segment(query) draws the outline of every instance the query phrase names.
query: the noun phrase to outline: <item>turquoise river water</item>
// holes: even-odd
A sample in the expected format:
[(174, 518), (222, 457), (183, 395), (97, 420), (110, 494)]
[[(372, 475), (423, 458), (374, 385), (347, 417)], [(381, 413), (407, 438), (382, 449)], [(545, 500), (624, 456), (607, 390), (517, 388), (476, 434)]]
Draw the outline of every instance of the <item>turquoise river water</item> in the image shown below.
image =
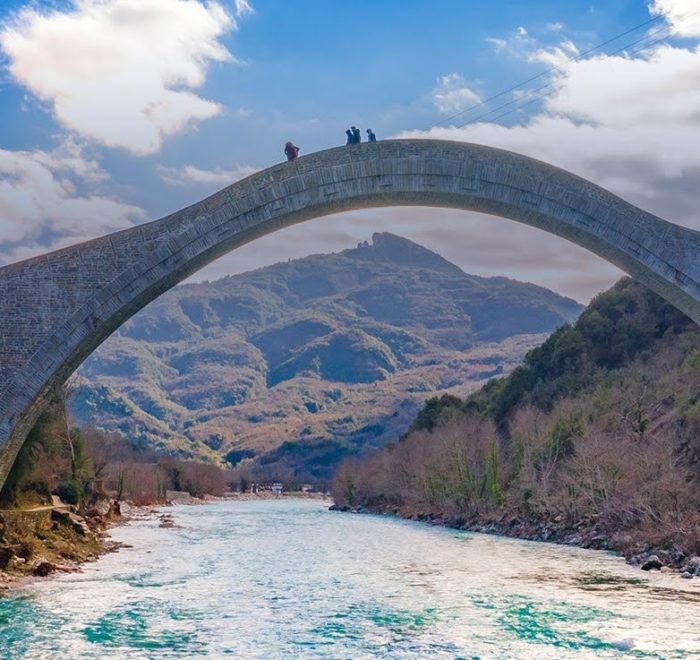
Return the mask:
[(138, 520), (113, 531), (114, 539), (133, 545), (85, 567), (84, 572), (32, 584), (0, 600), (0, 658), (65, 659), (218, 658), (497, 658), (501, 659), (636, 658), (700, 658), (700, 579), (686, 581), (669, 574), (646, 574), (605, 553), (461, 532), (376, 516), (327, 512), (327, 501), (281, 500), (226, 502), (170, 509), (178, 526), (172, 529), (159, 528), (157, 519)]

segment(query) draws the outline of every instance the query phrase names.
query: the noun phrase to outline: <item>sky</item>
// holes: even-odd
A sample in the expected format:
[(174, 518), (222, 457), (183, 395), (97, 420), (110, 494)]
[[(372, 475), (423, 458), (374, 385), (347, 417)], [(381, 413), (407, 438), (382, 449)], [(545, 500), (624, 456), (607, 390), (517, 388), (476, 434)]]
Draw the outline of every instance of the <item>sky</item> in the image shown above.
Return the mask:
[[(700, 185), (700, 7), (696, 0), (494, 0), (490, 2), (397, 0), (119, 0), (0, 0), (0, 266), (164, 216), (283, 158), (283, 144), (291, 139), (306, 153), (343, 144), (347, 126), (372, 127), (379, 138), (404, 137), (462, 140), (513, 150), (553, 163), (591, 180), (665, 219), (700, 230), (697, 200)], [(540, 284), (584, 302), (619, 278), (622, 273), (598, 257), (559, 238), (507, 220), (462, 211), (419, 208), (363, 210), (313, 220), (254, 241), (201, 270), (194, 279), (211, 279), (312, 253), (342, 250), (368, 238), (376, 231), (389, 231), (420, 242), (476, 275), (503, 275)]]

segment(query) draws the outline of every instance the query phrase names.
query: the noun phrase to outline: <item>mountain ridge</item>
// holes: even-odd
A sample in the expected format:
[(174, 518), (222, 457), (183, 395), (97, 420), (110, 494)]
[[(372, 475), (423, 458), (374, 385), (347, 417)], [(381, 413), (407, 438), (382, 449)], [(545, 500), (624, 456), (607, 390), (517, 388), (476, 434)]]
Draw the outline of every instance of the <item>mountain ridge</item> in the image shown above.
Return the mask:
[(378, 232), (370, 241), (339, 253), (311, 256), (204, 283), (190, 283), (174, 288), (128, 322), (81, 367), (81, 385), (74, 399), (73, 414), (80, 424), (92, 424), (128, 434), (133, 441), (157, 446), (162, 451), (217, 460), (233, 452), (252, 452), (259, 457), (277, 451), (285, 442), (330, 442), (350, 455), (383, 443), (406, 430), (412, 414), (432, 391), (454, 391), (465, 395), (484, 374), (508, 371), (547, 332), (577, 317), (581, 305), (540, 287), (503, 278), (481, 278), (467, 274), (441, 256), (403, 237)]

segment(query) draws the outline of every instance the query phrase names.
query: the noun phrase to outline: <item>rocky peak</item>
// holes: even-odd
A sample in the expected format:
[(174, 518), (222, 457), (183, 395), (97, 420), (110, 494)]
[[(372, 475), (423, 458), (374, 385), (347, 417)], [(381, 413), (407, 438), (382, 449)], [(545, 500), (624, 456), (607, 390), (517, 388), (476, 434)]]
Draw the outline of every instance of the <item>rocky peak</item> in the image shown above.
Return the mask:
[(436, 253), (405, 238), (386, 232), (381, 233), (374, 233), (370, 242), (366, 241), (361, 243), (355, 248), (341, 253), (346, 257), (377, 262), (390, 262), (396, 264), (454, 274), (463, 275), (461, 269)]

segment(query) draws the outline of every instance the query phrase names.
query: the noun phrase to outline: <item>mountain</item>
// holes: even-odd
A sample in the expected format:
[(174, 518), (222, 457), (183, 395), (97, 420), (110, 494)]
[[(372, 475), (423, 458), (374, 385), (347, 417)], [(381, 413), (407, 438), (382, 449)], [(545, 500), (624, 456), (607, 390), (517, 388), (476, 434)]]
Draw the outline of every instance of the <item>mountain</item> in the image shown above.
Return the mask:
[(338, 460), (394, 439), (406, 430), (425, 399), (438, 391), (464, 395), (485, 378), (511, 370), (545, 334), (579, 316), (581, 305), (543, 288), (503, 278), (483, 278), (469, 275), (435, 253), (396, 235), (381, 233), (353, 249), (291, 261), (215, 281), (177, 286), (130, 320), (82, 365), (80, 385), (72, 395), (72, 413), (77, 423), (121, 431), (137, 443), (171, 453), (266, 466), (267, 473), (302, 466), (309, 477), (326, 478)]
[(626, 278), (593, 301), (573, 325), (561, 327), (506, 377), (493, 379), (464, 400), (453, 396), (434, 397), (426, 403), (401, 441), (358, 462), (340, 468), (333, 492), (339, 506), (356, 506), (514, 536), (618, 550), (634, 563), (686, 567), (700, 551), (700, 328), (678, 310), (640, 284)]

